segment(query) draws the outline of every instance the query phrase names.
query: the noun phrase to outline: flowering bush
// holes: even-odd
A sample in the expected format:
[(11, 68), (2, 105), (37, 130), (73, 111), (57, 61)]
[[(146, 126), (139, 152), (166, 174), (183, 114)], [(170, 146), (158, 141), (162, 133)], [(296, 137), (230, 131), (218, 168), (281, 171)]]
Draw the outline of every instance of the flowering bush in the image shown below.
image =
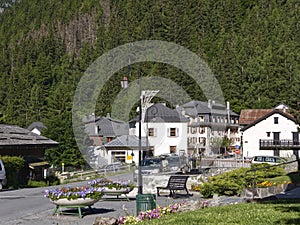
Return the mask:
[(45, 194), (44, 196), (54, 201), (60, 199), (66, 199), (70, 200), (74, 199), (83, 198), (99, 199), (103, 194), (103, 188), (85, 187), (64, 187), (55, 189), (45, 190)]
[(147, 212), (140, 212), (138, 216), (137, 217), (130, 215), (123, 216), (118, 218), (117, 223), (118, 224), (135, 224), (144, 220), (150, 220), (158, 218), (161, 218), (162, 216), (177, 212), (177, 211), (181, 206), (185, 204), (184, 202), (180, 203), (176, 203), (176, 204), (164, 207), (157, 207), (156, 209), (145, 211)]
[(262, 182), (257, 184), (257, 187), (261, 188), (265, 188), (278, 185), (279, 184), (290, 184), (291, 182), (286, 181), (280, 182), (264, 181)]
[(134, 188), (135, 186), (134, 184), (127, 181), (115, 181), (105, 178), (98, 178), (100, 179), (93, 180), (87, 183), (93, 187), (99, 187), (111, 189), (116, 188), (114, 189), (119, 190), (123, 188)]

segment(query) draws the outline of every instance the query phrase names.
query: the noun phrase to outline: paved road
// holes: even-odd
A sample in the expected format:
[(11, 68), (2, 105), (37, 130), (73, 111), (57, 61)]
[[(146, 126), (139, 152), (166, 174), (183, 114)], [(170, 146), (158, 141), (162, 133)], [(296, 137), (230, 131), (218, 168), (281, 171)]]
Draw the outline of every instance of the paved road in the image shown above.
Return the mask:
[[(129, 214), (136, 214), (136, 202), (134, 197), (130, 197), (130, 201), (128, 201), (124, 198), (117, 199), (113, 197), (108, 198), (104, 197), (98, 202), (94, 204), (93, 208), (94, 210), (94, 214), (89, 213), (88, 210), (83, 210), (88, 213), (81, 219), (74, 215), (60, 215), (52, 216), (55, 207), (48, 199), (43, 197), (43, 192), (44, 188), (38, 188), (34, 189), (27, 189), (11, 191), (5, 191), (0, 193), (0, 203), (1, 207), (0, 214), (0, 224), (3, 225), (36, 225), (44, 224), (43, 225), (57, 224), (61, 225), (66, 224), (88, 224), (92, 225), (96, 217), (100, 216), (107, 217), (117, 217), (125, 215), (125, 208)], [(164, 206), (183, 201), (185, 200), (181, 198), (174, 199), (166, 197), (158, 197), (156, 200), (158, 205)]]
[[(43, 193), (46, 188), (35, 188), (33, 189), (25, 189), (0, 192), (0, 224), (4, 225), (70, 225), (83, 224), (88, 225), (92, 225), (96, 217), (113, 217), (117, 218), (126, 214), (124, 209), (126, 209), (129, 214), (136, 214), (136, 204), (135, 197), (136, 193), (131, 193), (130, 201), (126, 201), (126, 199), (117, 199), (113, 197), (110, 198), (104, 197), (98, 202), (94, 204), (93, 208), (94, 210), (94, 214), (89, 213), (81, 219), (74, 215), (59, 215), (52, 216), (55, 207), (48, 199), (43, 197)], [(158, 197), (156, 200), (157, 205), (164, 206), (187, 200), (186, 198), (180, 198), (174, 199), (166, 197)], [(275, 195), (276, 198), (300, 198), (300, 187), (297, 188), (282, 194)], [(220, 197), (218, 201), (224, 203), (237, 202), (243, 200), (237, 197), (233, 198)], [(189, 198), (189, 200), (199, 200), (202, 198), (197, 194), (195, 192), (193, 197)], [(86, 184), (86, 182), (82, 182), (81, 184)], [(123, 174), (121, 178), (125, 178)]]
[[(84, 211), (88, 214), (81, 219), (74, 215), (59, 215), (52, 216), (55, 206), (47, 198), (43, 197), (44, 190), (48, 188), (30, 188), (32, 189), (9, 190), (0, 192), (0, 224), (3, 225), (56, 225), (83, 224), (92, 225), (96, 217), (102, 216), (103, 217), (113, 217), (117, 218), (126, 214), (125, 209), (130, 214), (136, 214), (136, 203), (135, 198), (136, 194), (136, 190), (133, 191), (130, 196), (130, 202), (125, 199), (117, 199), (114, 197), (104, 197), (98, 202), (93, 205), (94, 213), (93, 215), (87, 210)], [(158, 197), (156, 200), (157, 205), (164, 206), (183, 201), (185, 200), (181, 198), (174, 199), (166, 197)], [(76, 185), (85, 185), (87, 181), (78, 183)], [(128, 174), (128, 178), (132, 179), (132, 174)], [(197, 194), (191, 198), (200, 198)], [(125, 175), (121, 175), (122, 180)], [(119, 179), (116, 175), (114, 178)]]

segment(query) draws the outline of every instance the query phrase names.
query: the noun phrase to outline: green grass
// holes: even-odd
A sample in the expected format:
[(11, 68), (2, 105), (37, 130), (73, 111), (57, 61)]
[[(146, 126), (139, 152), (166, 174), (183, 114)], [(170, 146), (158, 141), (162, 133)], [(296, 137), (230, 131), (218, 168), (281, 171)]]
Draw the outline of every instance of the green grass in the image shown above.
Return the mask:
[(26, 187), (29, 188), (44, 187), (48, 186), (45, 181), (34, 181), (30, 180), (29, 182), (28, 180), (28, 183)]
[(172, 214), (163, 217), (159, 219), (155, 219), (150, 221), (145, 221), (140, 224), (159, 225), (174, 224), (178, 225), (182, 225), (221, 224), (238, 224), (245, 225), (249, 224), (253, 225), (278, 224), (300, 224), (300, 219), (299, 215), (300, 209), (300, 202), (270, 202), (266, 203), (244, 203), (240, 204), (223, 206), (207, 208), (189, 212)]

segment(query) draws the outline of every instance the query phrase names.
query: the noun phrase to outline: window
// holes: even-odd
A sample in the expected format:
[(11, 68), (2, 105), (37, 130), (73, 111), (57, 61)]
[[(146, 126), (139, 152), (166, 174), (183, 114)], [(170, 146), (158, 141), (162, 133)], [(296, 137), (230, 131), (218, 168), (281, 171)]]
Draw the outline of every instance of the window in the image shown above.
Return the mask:
[[(194, 134), (196, 133), (197, 129), (196, 127), (192, 127), (191, 129), (191, 133)], [(171, 127), (171, 129), (172, 129), (172, 128)]]
[(148, 136), (155, 136), (155, 129), (153, 128), (148, 128)]
[(170, 146), (170, 153), (176, 153), (176, 146)]
[(177, 137), (178, 135), (178, 128), (169, 128), (168, 131), (169, 136), (172, 137)]
[(267, 133), (267, 137), (270, 137), (271, 132), (265, 132)]
[(205, 129), (203, 128), (199, 128), (199, 132), (200, 134), (204, 134), (205, 133)]
[(204, 122), (204, 117), (203, 116), (199, 116), (200, 122)]
[(278, 117), (274, 117), (274, 124), (278, 124)]
[(112, 158), (114, 161), (126, 162), (125, 161), (126, 152), (124, 151), (113, 151), (111, 152)]

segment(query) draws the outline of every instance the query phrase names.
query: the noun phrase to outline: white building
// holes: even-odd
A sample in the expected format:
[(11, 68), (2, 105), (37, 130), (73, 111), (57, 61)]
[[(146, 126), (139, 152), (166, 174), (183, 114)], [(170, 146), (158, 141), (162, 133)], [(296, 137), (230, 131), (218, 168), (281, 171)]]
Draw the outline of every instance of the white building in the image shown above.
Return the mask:
[(210, 100), (207, 102), (197, 101), (193, 100), (181, 106), (182, 113), (189, 119), (187, 131), (188, 145), (189, 154), (193, 155), (198, 154), (209, 155), (222, 154), (226, 153), (223, 145), (223, 149), (221, 144), (225, 136), (230, 141), (230, 145), (226, 147), (233, 150), (236, 146), (240, 147), (239, 119), (239, 115), (231, 111), (229, 107), (229, 103), (227, 103), (227, 106), (220, 104)]
[[(294, 117), (287, 113), (279, 109), (275, 109), (268, 112), (265, 109), (263, 116), (260, 117), (241, 129), (242, 133), (243, 141), (243, 155), (246, 157), (250, 157), (258, 155), (280, 156), (285, 157), (291, 156), (293, 154), (293, 150), (298, 149), (299, 151), (299, 139), (298, 126)], [(247, 114), (251, 115), (258, 114), (258, 113), (252, 112)]]
[[(144, 120), (141, 125), (142, 129), (141, 134), (143, 137), (148, 136), (149, 154), (155, 156), (163, 154), (173, 153), (178, 154), (187, 154), (187, 127), (188, 119), (181, 115), (177, 110), (168, 108), (163, 104), (159, 103), (151, 106), (146, 110)], [(139, 122), (136, 118), (129, 123), (130, 131), (128, 132), (132, 135), (139, 136)]]

